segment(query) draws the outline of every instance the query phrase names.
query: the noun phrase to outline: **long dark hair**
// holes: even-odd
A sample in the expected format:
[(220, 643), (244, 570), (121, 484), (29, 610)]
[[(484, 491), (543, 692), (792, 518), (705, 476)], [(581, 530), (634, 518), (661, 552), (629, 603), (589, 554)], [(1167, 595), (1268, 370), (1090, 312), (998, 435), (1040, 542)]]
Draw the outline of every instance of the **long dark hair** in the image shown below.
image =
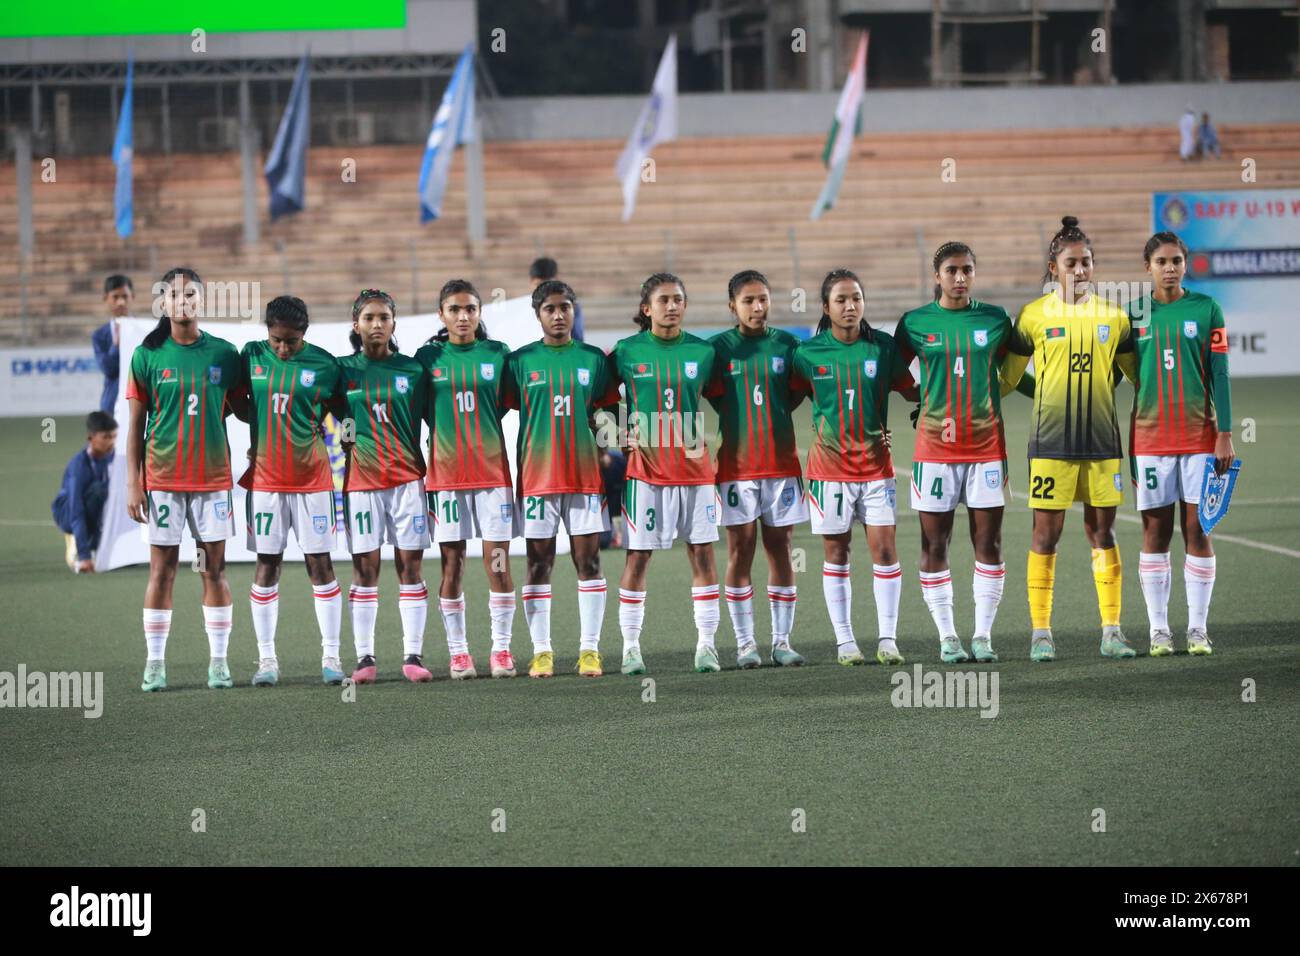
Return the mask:
[[(480, 341), (490, 338), (487, 328), (481, 317), (482, 298), (471, 281), (463, 279), (451, 279), (444, 284), (439, 293), (439, 307), (440, 311), (444, 302), (451, 296), (463, 293), (467, 293), (473, 296), (480, 308), (480, 319), (475, 332), (475, 339)], [(449, 330), (444, 319), (444, 324), (442, 328), (427, 340), (426, 344), (437, 342), (445, 342), (449, 340)]]
[[(362, 309), (367, 302), (373, 300), (381, 300), (385, 302), (396, 320), (397, 310), (393, 297), (385, 291), (375, 288), (368, 288), (362, 290), (355, 299), (352, 308), (352, 317), (354, 322), (358, 318)], [(358, 333), (354, 330), (349, 333), (349, 341), (353, 348), (354, 354), (362, 351), (363, 341)], [(400, 350), (395, 336), (390, 338), (388, 345), (391, 352), (396, 353)]]
[[(1064, 216), (1061, 221), (1062, 226), (1053, 237), (1049, 245), (1047, 253), (1047, 264), (1043, 278), (1044, 286), (1052, 281), (1051, 265), (1066, 245), (1081, 242), (1085, 244), (1089, 252), (1092, 253), (1091, 239), (1079, 228), (1079, 221), (1077, 217), (1071, 216)], [(1095, 253), (1093, 257), (1095, 264)]]
[[(943, 262), (949, 258), (961, 255), (970, 255), (973, 264), (976, 260), (974, 252), (967, 244), (956, 241), (949, 241), (941, 245), (934, 255), (932, 264), (934, 273), (938, 273)], [(934, 289), (934, 298), (937, 302), (942, 293), (941, 285), (936, 283)]]
[(643, 308), (649, 304), (651, 296), (658, 287), (667, 284), (676, 284), (681, 288), (684, 300), (688, 298), (684, 283), (676, 275), (666, 272), (661, 272), (650, 275), (640, 287), (640, 302), (633, 320), (642, 331), (648, 331), (651, 326), (651, 319), (643, 312)]
[(269, 328), (275, 325), (282, 325), (299, 332), (305, 333), (309, 326), (309, 314), (305, 302), (299, 298), (288, 295), (283, 295), (274, 298), (267, 304), (265, 312), (265, 325)]
[(1181, 251), (1186, 261), (1189, 255), (1188, 248), (1180, 237), (1172, 231), (1156, 232), (1145, 244), (1143, 254), (1144, 262), (1149, 266), (1151, 258), (1158, 247), (1165, 244), (1175, 244)]
[[(839, 268), (829, 271), (822, 282), (821, 291), (821, 299), (823, 306), (823, 313), (817, 328), (817, 333), (821, 333), (831, 328), (831, 321), (827, 311), (830, 293), (836, 283), (843, 280), (850, 280), (854, 282), (862, 289), (862, 283), (858, 276), (853, 271), (846, 268)], [(866, 341), (874, 341), (874, 332), (864, 315), (859, 321), (859, 333)], [(864, 299), (864, 312), (865, 314), (865, 292), (863, 289)]]
[[(171, 318), (164, 312), (155, 328), (145, 335), (142, 345), (151, 350), (156, 349), (164, 343), (170, 337), (171, 325)], [(179, 276), (192, 283), (202, 285), (201, 280), (196, 271), (187, 267), (174, 267), (166, 272), (158, 282), (169, 286), (175, 278)]]

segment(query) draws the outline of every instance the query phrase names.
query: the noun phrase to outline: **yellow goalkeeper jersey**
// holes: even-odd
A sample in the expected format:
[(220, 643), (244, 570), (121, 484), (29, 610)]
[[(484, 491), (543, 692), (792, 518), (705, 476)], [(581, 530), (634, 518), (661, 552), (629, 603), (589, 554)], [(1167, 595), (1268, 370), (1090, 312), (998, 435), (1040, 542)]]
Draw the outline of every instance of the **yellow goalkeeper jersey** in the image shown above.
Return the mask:
[(1121, 458), (1122, 450), (1115, 405), (1115, 383), (1112, 370), (1117, 363), (1130, 380), (1136, 380), (1135, 357), (1130, 340), (1130, 322), (1126, 311), (1093, 296), (1078, 304), (1066, 304), (1053, 292), (1025, 305), (1014, 328), (1015, 345), (1004, 360), (1001, 372), (1005, 389), (1013, 388), (1025, 371), (1029, 355), (1032, 350), (1035, 384), (1028, 457), (1085, 460)]

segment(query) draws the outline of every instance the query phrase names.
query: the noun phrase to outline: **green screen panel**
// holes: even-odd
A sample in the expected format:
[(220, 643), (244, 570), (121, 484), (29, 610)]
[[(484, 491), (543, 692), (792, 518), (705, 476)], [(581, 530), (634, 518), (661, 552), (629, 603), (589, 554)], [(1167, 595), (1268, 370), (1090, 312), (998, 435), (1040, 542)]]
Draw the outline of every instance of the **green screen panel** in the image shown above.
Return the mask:
[(37, 37), (148, 34), (189, 34), (198, 27), (210, 33), (263, 31), (328, 30), (405, 27), (405, 0), (285, 0), (281, 2), (257, 0), (133, 0), (123, 3), (100, 0), (0, 0), (0, 37)]

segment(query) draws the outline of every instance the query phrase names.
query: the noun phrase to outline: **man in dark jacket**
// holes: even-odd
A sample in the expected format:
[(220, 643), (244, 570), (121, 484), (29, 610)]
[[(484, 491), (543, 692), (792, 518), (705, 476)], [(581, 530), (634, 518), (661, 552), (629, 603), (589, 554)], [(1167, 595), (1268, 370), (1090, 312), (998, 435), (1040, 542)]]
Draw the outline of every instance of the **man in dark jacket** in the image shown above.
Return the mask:
[(92, 332), (92, 344), (96, 361), (104, 375), (104, 384), (99, 410), (111, 413), (118, 397), (120, 364), (119, 347), (120, 335), (117, 319), (129, 317), (133, 295), (133, 286), (129, 277), (118, 273), (107, 278), (104, 283), (104, 300), (110, 315), (109, 321)]
[(110, 469), (114, 458), (118, 424), (110, 414), (96, 410), (88, 416), (86, 423), (88, 438), (87, 446), (76, 453), (66, 466), (61, 487), (51, 506), (55, 523), (65, 533), (65, 560), (73, 572), (94, 572), (93, 552), (98, 548), (102, 524), (103, 509), (108, 494)]

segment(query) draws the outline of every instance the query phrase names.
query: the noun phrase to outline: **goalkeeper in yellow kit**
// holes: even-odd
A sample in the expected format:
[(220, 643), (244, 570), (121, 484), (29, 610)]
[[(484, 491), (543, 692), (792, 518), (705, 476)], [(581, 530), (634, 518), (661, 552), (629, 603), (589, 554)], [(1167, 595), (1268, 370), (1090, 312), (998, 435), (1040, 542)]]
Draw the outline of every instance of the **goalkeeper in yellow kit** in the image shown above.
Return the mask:
[(1130, 380), (1137, 380), (1128, 314), (1124, 309), (1096, 298), (1092, 285), (1093, 263), (1091, 244), (1074, 217), (1066, 217), (1049, 245), (1047, 275), (1056, 288), (1023, 308), (1013, 333), (1018, 340), (1002, 364), (1003, 394), (1013, 390), (1023, 377), (1031, 351), (1034, 362), (1034, 406), (1031, 420), (1029, 501), (1033, 512), (1032, 544), (1028, 558), (1028, 594), (1033, 631), (1030, 656), (1033, 661), (1054, 661), (1055, 647), (1050, 629), (1056, 550), (1064, 524), (1065, 513), (1075, 501), (1083, 502), (1085, 531), (1092, 549), (1092, 565), (1102, 625), (1101, 655), (1116, 659), (1136, 656), (1120, 629), (1122, 568), (1113, 530), (1117, 507), (1122, 501), (1121, 445), (1114, 400), (1113, 368), (1117, 363)]

